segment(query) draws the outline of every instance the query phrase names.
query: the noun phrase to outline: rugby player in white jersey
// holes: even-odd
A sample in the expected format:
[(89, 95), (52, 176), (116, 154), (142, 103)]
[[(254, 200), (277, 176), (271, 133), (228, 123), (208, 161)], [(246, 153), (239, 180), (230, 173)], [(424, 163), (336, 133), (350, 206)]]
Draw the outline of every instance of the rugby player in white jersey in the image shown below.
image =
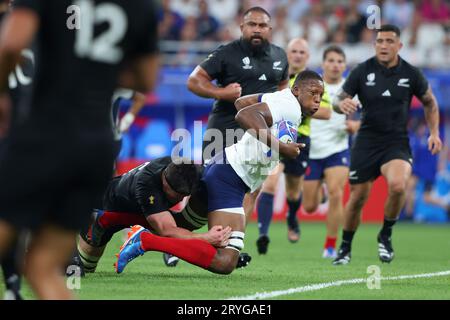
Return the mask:
[[(336, 242), (340, 221), (343, 214), (343, 194), (349, 171), (349, 134), (353, 134), (359, 129), (359, 121), (348, 120), (344, 114), (339, 114), (333, 111), (330, 120), (311, 119), (311, 141), (309, 166), (305, 174), (305, 180), (303, 194), (303, 205), (306, 212), (311, 213), (316, 211), (320, 203), (322, 182), (326, 184), (329, 200), (329, 205), (326, 224), (327, 232), (323, 254), (323, 258), (336, 258)], [(325, 89), (333, 100), (344, 83), (343, 73), (346, 68), (346, 59), (344, 51), (338, 46), (333, 45), (326, 48), (323, 54), (323, 61), (322, 66)]]
[(116, 270), (120, 274), (130, 261), (147, 251), (156, 251), (165, 252), (215, 273), (230, 274), (235, 268), (241, 251), (244, 247), (245, 225), (245, 216), (242, 204), (245, 193), (256, 191), (279, 162), (279, 157), (294, 158), (300, 154), (301, 144), (280, 142), (277, 138), (276, 128), (278, 123), (284, 120), (290, 121), (293, 126), (298, 126), (303, 116), (310, 116), (318, 110), (324, 90), (322, 78), (316, 72), (307, 70), (298, 75), (292, 88), (271, 93), (250, 95), (239, 98), (235, 103), (237, 110), (236, 121), (247, 130), (242, 139), (235, 144), (226, 148), (224, 153), (219, 151), (204, 170), (202, 180), (208, 191), (208, 226), (220, 226), (233, 228), (227, 247), (217, 249), (207, 242), (197, 239), (179, 239), (159, 237), (142, 228), (135, 228), (119, 252)]

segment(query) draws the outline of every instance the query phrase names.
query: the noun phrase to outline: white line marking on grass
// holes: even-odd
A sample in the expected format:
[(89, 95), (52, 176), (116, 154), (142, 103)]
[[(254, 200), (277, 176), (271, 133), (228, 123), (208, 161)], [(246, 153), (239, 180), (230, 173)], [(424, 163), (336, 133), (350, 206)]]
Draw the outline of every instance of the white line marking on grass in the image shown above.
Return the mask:
[[(286, 289), (288, 290), (279, 290), (275, 291), (267, 292), (256, 293), (252, 295), (242, 296), (237, 296), (226, 299), (227, 300), (248, 300), (267, 299), (290, 294), (307, 292), (320, 290), (325, 289), (331, 287), (335, 287), (350, 284), (358, 284), (367, 282), (367, 278), (354, 278), (356, 279), (341, 280), (330, 282), (314, 284), (301, 287)], [(446, 276), (450, 275), (450, 270), (441, 272), (410, 275), (406, 275), (385, 277), (381, 277), (380, 280), (385, 281), (402, 280), (409, 279), (428, 278), (442, 276)]]

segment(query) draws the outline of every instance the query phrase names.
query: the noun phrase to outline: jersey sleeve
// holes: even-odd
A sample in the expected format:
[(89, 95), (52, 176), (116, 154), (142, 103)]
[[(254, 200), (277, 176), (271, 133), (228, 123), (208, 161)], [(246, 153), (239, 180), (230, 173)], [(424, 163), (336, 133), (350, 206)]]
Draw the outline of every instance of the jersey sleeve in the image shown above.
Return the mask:
[(414, 95), (419, 98), (423, 96), (429, 88), (429, 84), (427, 80), (421, 70), (417, 68), (414, 68), (415, 72), (413, 85), (412, 90)]
[(301, 115), (300, 107), (298, 103), (292, 95), (289, 88), (284, 90), (265, 94), (262, 96), (261, 101), (267, 104), (271, 113), (273, 122), (274, 124), (282, 120), (288, 120), (298, 125), (300, 121)]
[(215, 51), (208, 55), (208, 56), (200, 65), (208, 74), (212, 79), (218, 79), (223, 72), (223, 66), (225, 46), (219, 46)]
[(158, 42), (158, 21), (157, 14), (158, 10), (155, 2), (151, 0), (147, 0), (146, 3), (147, 4), (146, 8), (140, 15), (142, 18), (143, 23), (141, 28), (139, 28), (139, 33), (136, 50), (136, 55), (148, 55), (156, 53), (159, 51)]
[(361, 65), (359, 65), (356, 67), (351, 71), (342, 87), (343, 91), (353, 97), (354, 96), (360, 91), (360, 81), (361, 69), (362, 69)]

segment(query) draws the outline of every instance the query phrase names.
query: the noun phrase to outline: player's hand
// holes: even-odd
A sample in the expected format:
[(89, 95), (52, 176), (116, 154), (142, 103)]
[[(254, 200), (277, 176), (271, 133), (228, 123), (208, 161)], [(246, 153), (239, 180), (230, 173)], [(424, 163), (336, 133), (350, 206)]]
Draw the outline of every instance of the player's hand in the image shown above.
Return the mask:
[(231, 227), (228, 226), (224, 228), (225, 227), (219, 226), (213, 226), (205, 235), (204, 239), (212, 245), (216, 247), (224, 247), (228, 245), (230, 236), (232, 231)]
[(428, 141), (428, 148), (430, 152), (434, 155), (440, 152), (442, 148), (442, 142), (439, 136), (440, 135), (433, 135), (433, 134), (429, 136)]
[(240, 97), (242, 93), (242, 89), (239, 83), (231, 83), (219, 91), (219, 99), (222, 100), (231, 101), (229, 102), (234, 102)]
[(349, 115), (357, 111), (359, 103), (358, 102), (354, 100), (349, 98), (345, 98), (344, 100), (339, 103), (339, 107), (342, 112), (347, 115)]
[(11, 107), (11, 102), (9, 94), (5, 93), (4, 94), (0, 94), (0, 138), (2, 138), (6, 136), (9, 128), (10, 117)]
[(285, 144), (287, 143), (280, 142), (279, 145), (279, 153), (286, 158), (290, 159), (294, 159), (298, 157), (300, 153), (300, 149), (304, 148), (306, 144), (300, 143), (291, 143)]
[(346, 124), (346, 129), (347, 133), (351, 134), (351, 135), (355, 134), (358, 130), (360, 125), (359, 126), (359, 121), (351, 120), (346, 120), (345, 126)]

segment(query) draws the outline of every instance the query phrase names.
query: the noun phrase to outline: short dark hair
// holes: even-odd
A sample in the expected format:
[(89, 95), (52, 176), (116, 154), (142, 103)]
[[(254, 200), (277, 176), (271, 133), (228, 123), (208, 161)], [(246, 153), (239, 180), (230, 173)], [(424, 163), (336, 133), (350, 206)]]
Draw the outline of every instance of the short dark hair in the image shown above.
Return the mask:
[(323, 54), (323, 61), (325, 61), (327, 57), (328, 53), (333, 52), (334, 52), (340, 55), (344, 58), (345, 61), (346, 57), (345, 53), (341, 47), (336, 45), (329, 45), (325, 50)]
[(377, 32), (393, 32), (399, 37), (400, 37), (401, 33), (400, 29), (396, 26), (391, 24), (384, 24), (386, 25), (382, 25), (378, 30), (377, 28)]
[(197, 165), (190, 163), (182, 163), (178, 164), (172, 163), (167, 166), (165, 174), (167, 182), (174, 191), (183, 195), (191, 195), (192, 191), (197, 184), (200, 178), (199, 169)]
[(305, 83), (309, 81), (313, 81), (315, 80), (324, 82), (321, 76), (316, 72), (311, 70), (304, 70), (298, 74), (296, 78), (293, 86), (298, 86), (298, 87), (303, 83)]
[(247, 9), (243, 14), (243, 17), (247, 16), (249, 13), (254, 12), (258, 12), (262, 13), (266, 15), (271, 19), (271, 16), (268, 11), (261, 7), (257, 6)]

